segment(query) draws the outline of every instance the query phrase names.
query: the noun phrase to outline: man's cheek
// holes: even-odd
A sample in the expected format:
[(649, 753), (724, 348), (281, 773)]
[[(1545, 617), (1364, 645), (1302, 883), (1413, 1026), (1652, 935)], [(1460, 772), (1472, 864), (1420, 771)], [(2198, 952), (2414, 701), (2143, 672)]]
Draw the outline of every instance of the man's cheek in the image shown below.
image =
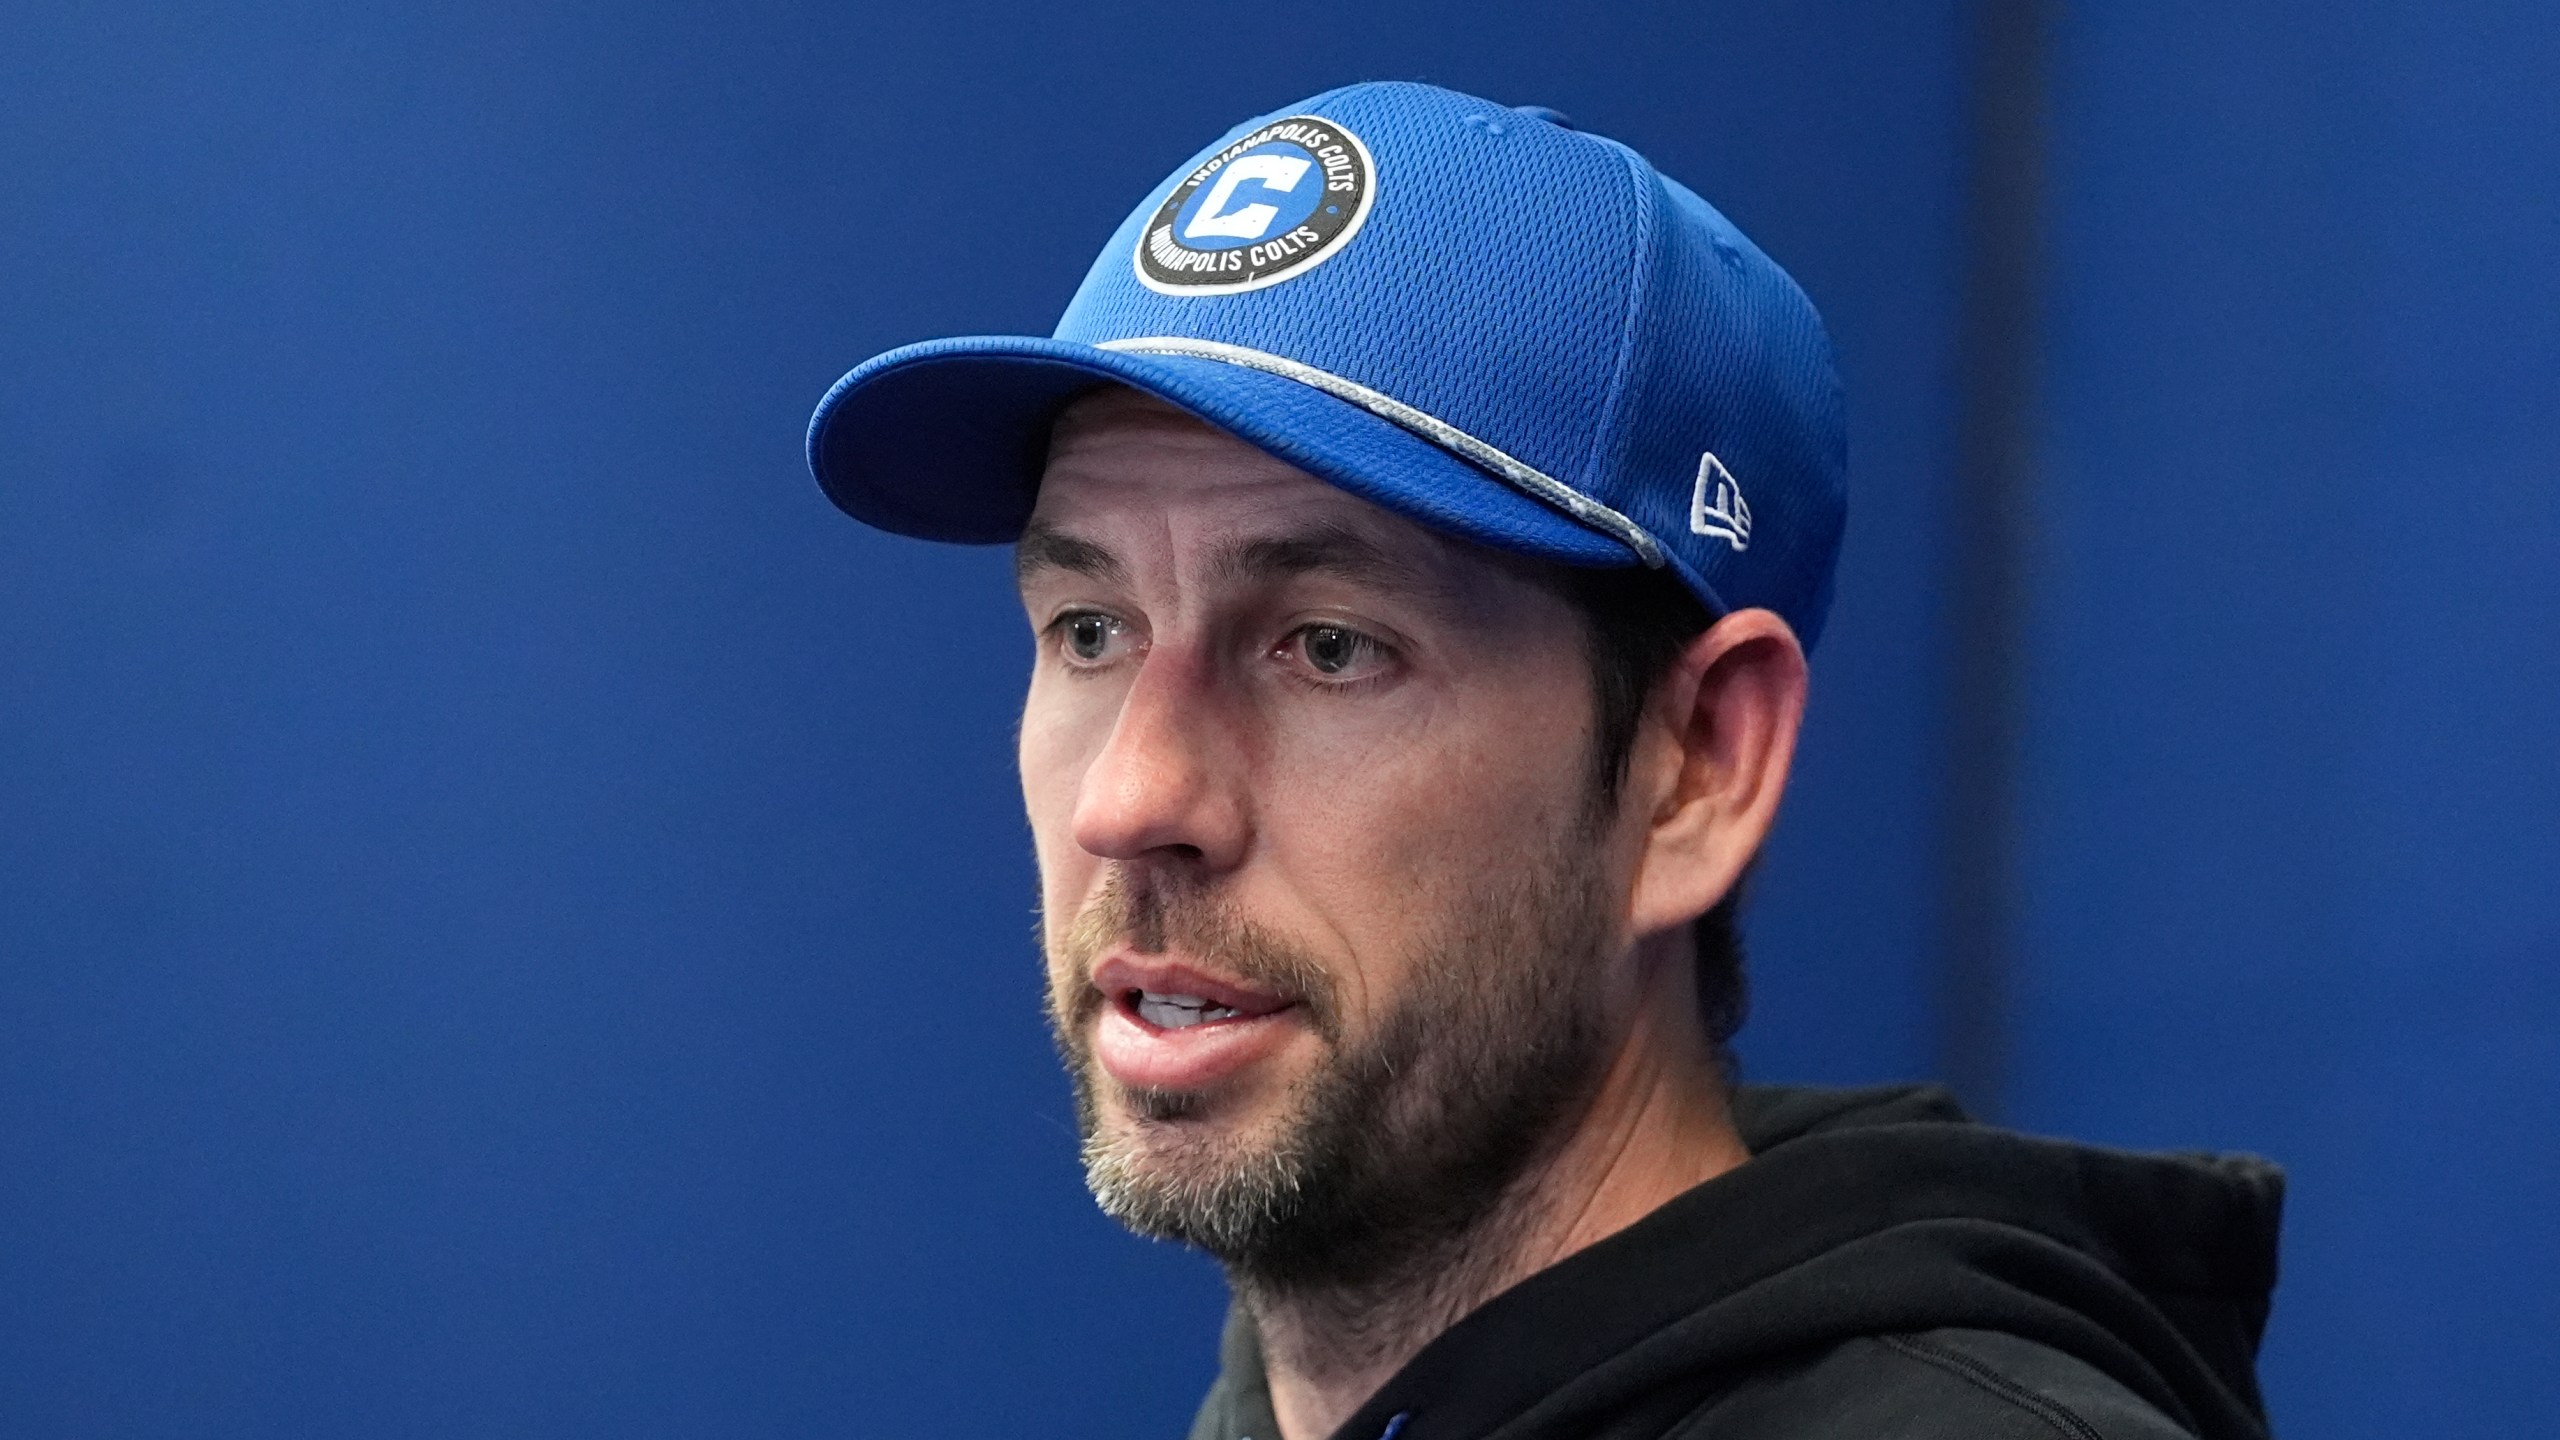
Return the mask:
[(1299, 833), (1299, 848), (1346, 882), (1389, 889), (1427, 883), (1436, 891), (1450, 872), (1471, 872), (1517, 851), (1520, 837), (1554, 821), (1562, 788), (1554, 773), (1561, 763), (1523, 764), (1519, 756), (1488, 756), (1473, 748), (1453, 747), (1420, 756), (1408, 751), (1383, 764), (1365, 767), (1346, 764), (1329, 772), (1325, 783), (1289, 787), (1286, 810)]
[(1019, 762), (1025, 813), (1044, 878), (1058, 871), (1075, 851), (1072, 841), (1073, 817), (1084, 771), (1077, 748), (1053, 727), (1036, 732), (1026, 720)]

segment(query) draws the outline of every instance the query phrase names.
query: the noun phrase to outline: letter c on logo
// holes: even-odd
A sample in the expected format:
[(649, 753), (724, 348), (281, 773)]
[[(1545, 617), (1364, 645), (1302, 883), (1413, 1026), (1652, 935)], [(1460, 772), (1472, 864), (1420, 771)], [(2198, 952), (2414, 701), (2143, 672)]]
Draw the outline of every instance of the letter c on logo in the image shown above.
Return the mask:
[(1312, 164), (1304, 158), (1273, 154), (1243, 156), (1227, 166), (1216, 180), (1200, 210), (1183, 229), (1184, 238), (1225, 237), (1249, 240), (1260, 238), (1277, 215), (1277, 207), (1262, 203), (1249, 204), (1231, 212), (1225, 211), (1237, 186), (1245, 180), (1257, 180), (1271, 190), (1291, 192)]

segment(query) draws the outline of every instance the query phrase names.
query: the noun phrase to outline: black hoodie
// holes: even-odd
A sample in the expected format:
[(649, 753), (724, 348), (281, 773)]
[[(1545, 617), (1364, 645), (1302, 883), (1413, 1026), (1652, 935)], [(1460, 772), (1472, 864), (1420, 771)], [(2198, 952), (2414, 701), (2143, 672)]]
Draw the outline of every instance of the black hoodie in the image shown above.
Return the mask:
[[(1495, 1297), (1421, 1350), (1337, 1431), (1335, 1440), (1789, 1440), (2022, 1437), (2044, 1440), (2263, 1440), (2268, 1432), (2252, 1369), (2274, 1282), (2281, 1172), (2248, 1157), (2143, 1154), (2055, 1142), (1975, 1124), (1937, 1087), (1823, 1090), (1740, 1087), (1733, 1110), (1751, 1160)], [(1230, 1315), (1221, 1373), (1191, 1430), (1191, 1440), (1279, 1440), (1252, 1328), (1239, 1310)]]

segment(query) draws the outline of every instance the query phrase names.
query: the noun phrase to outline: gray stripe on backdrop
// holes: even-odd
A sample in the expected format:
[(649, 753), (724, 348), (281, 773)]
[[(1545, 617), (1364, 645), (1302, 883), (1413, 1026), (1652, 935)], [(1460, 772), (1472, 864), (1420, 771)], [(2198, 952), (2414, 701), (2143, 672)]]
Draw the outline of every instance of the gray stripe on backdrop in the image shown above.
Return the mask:
[(1964, 221), (1953, 519), (1948, 565), (1950, 658), (1937, 1049), (1938, 1070), (1977, 1115), (1997, 1120), (2009, 1109), (2015, 974), (2020, 960), (2019, 791), (2028, 564), (2034, 531), (2050, 55), (2056, 0), (1974, 0), (1969, 7), (1969, 172)]

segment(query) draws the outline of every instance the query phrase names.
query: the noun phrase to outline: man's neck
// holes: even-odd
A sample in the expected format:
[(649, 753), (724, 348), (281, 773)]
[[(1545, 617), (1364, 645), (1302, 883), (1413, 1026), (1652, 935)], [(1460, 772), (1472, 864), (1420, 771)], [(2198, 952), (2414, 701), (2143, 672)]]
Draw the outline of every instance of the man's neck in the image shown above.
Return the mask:
[(1271, 1400), (1284, 1440), (1324, 1440), (1417, 1352), (1478, 1306), (1529, 1276), (1634, 1223), (1674, 1197), (1749, 1158), (1731, 1123), (1718, 1059), (1699, 1031), (1688, 974), (1656, 975), (1662, 995), (1650, 995), (1587, 1105), (1556, 1148), (1510, 1189), (1486, 1219), (1449, 1249), (1376, 1286), (1273, 1294), (1239, 1287), (1260, 1335)]

